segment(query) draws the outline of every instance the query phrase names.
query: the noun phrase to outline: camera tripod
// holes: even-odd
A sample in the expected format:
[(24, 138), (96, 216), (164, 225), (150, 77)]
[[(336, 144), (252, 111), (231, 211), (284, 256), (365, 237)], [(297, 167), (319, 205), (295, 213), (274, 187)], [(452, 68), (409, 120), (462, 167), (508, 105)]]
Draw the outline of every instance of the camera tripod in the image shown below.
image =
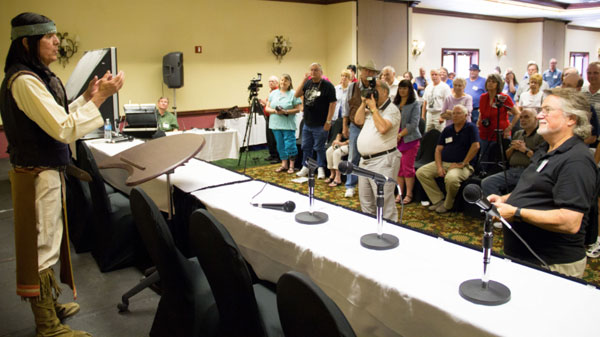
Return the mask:
[[(494, 100), (497, 110), (497, 117), (496, 129), (493, 130), (496, 134), (496, 142), (500, 152), (500, 161), (496, 161), (480, 162), (482, 172), (486, 172), (483, 169), (483, 164), (493, 164), (498, 166), (502, 169), (504, 177), (504, 181), (506, 190), (506, 193), (509, 193), (509, 188), (507, 174), (507, 165), (508, 163), (504, 147), (503, 138), (504, 129), (500, 128), (500, 111), (505, 101), (497, 99), (497, 95)], [(490, 148), (488, 145), (487, 151), (490, 152)], [(488, 159), (490, 159), (489, 156), (488, 154)]]
[[(246, 152), (244, 163), (244, 168), (243, 173), (246, 173), (248, 155), (249, 155), (250, 138), (252, 129), (252, 123), (256, 124), (257, 120), (257, 115), (260, 114), (262, 115), (264, 113), (261, 105), (257, 97), (255, 96), (251, 98), (250, 109), (246, 125), (245, 132), (242, 144), (237, 166), (239, 167), (242, 159), (243, 153)], [(258, 160), (258, 156), (257, 158), (252, 158)]]

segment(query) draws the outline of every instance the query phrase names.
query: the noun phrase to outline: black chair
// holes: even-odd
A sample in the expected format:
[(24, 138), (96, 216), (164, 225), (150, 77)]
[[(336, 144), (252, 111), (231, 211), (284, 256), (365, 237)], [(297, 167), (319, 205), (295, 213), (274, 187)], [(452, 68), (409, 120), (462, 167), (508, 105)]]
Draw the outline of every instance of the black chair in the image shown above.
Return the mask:
[(161, 297), (149, 336), (179, 336), (183, 337), (200, 336), (215, 336), (218, 317), (215, 302), (205, 275), (196, 259), (190, 260), (186, 259), (176, 247), (172, 236), (165, 220), (158, 208), (143, 190), (137, 187), (130, 192), (132, 213), (143, 241), (160, 276), (161, 288)]
[(250, 272), (235, 242), (225, 227), (204, 209), (199, 209), (192, 214), (190, 220), (190, 245), (197, 256), (211, 287), (219, 312), (219, 336), (237, 337), (272, 336), (283, 336), (277, 310), (275, 292), (260, 284), (253, 284)]
[[(435, 159), (435, 149), (437, 146), (438, 140), (441, 134), (437, 129), (432, 129), (423, 135), (420, 142), (420, 146), (416, 156), (414, 167), (416, 171), (421, 167), (431, 162)], [(413, 201), (419, 202), (428, 198), (425, 192), (418, 179), (415, 179), (415, 184), (413, 190)]]
[(92, 154), (85, 142), (79, 142), (77, 146), (77, 156), (80, 167), (91, 175), (92, 179), (89, 185), (93, 206), (92, 220), (94, 227), (93, 231), (95, 240), (92, 254), (102, 272), (108, 272), (137, 264), (141, 268), (148, 267), (148, 258), (134, 223), (128, 198), (119, 192), (107, 193), (106, 187)]
[(335, 336), (354, 337), (356, 335), (343, 313), (335, 303), (308, 277), (302, 273), (291, 271), (281, 276), (277, 284), (277, 304), (280, 318), (285, 337), (330, 336)]
[(74, 247), (76, 253), (84, 253), (92, 250), (94, 243), (94, 239), (93, 226), (89, 218), (93, 211), (91, 196), (88, 183), (68, 175), (65, 176), (66, 188), (66, 200), (69, 237)]
[(426, 125), (426, 121), (422, 118), (420, 118), (418, 127), (421, 135), (424, 135), (425, 133)]
[(303, 165), (302, 160), (303, 156), (302, 145), (302, 131), (304, 124), (304, 119), (302, 119), (299, 125), (299, 135), (297, 141), (296, 139), (296, 144), (298, 153), (296, 156), (294, 163), (294, 167), (297, 168), (302, 168)]

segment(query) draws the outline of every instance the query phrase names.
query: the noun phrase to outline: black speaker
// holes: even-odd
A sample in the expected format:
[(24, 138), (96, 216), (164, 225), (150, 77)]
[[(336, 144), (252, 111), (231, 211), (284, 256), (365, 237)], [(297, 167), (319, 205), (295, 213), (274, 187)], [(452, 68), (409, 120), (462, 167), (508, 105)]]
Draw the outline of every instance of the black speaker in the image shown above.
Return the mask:
[(163, 58), (163, 80), (166, 85), (170, 88), (181, 88), (184, 82), (183, 73), (183, 52), (172, 52), (167, 54)]

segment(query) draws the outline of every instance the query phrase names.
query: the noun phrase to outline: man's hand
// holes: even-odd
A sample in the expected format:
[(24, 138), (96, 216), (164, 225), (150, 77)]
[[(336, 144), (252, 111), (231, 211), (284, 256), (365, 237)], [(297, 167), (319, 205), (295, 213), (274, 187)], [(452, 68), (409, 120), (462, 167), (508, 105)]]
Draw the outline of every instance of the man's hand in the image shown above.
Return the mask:
[(438, 166), (437, 168), (437, 172), (439, 177), (445, 177), (446, 172), (443, 168), (442, 166)]
[(121, 89), (124, 83), (124, 74), (121, 70), (117, 75), (118, 76), (113, 76), (108, 70), (105, 75), (94, 84), (98, 88), (91, 99), (97, 107), (100, 107), (105, 100), (117, 92)]
[(487, 196), (488, 201), (490, 201), (492, 203), (500, 202), (504, 202), (503, 199), (503, 197), (495, 194), (492, 194)]
[(450, 167), (449, 167), (448, 171), (453, 169), (457, 168), (461, 169), (465, 167), (465, 166), (462, 162), (460, 163), (451, 163)]
[(98, 90), (98, 77), (94, 75), (94, 78), (89, 82), (88, 87), (84, 93), (83, 94), (84, 100), (89, 101), (95, 95)]
[(342, 134), (344, 138), (348, 139), (349, 137), (349, 129), (347, 125), (345, 124), (344, 123), (342, 130)]
[(516, 211), (517, 207), (511, 205), (503, 202), (497, 201), (499, 202), (492, 202), (494, 206), (496, 206), (497, 209), (501, 216), (508, 221), (512, 221), (512, 217), (513, 218)]
[(377, 106), (375, 101), (373, 97), (373, 95), (371, 95), (363, 100), (366, 104), (370, 111), (373, 111), (377, 109)]
[(524, 153), (527, 149), (525, 142), (522, 140), (513, 140), (511, 143), (512, 147), (516, 150)]

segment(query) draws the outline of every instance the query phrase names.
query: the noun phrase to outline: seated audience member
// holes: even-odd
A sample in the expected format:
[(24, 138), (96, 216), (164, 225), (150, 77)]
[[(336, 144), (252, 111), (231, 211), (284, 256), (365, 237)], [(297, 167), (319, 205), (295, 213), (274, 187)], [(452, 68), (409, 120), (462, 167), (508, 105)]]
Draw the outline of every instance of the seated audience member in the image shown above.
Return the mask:
[[(511, 131), (518, 121), (520, 112), (518, 108), (508, 96), (499, 91), (503, 86), (503, 80), (499, 74), (493, 73), (487, 76), (485, 87), (487, 92), (481, 95), (480, 102), (480, 117), (477, 123), (481, 143), (480, 162), (488, 162), (490, 159), (490, 148), (493, 143), (497, 141), (497, 136), (496, 129), (503, 129), (503, 138), (510, 138)], [(498, 97), (501, 97), (504, 101), (500, 109), (498, 109)], [(485, 171), (489, 168), (490, 164), (484, 164), (481, 169)], [(513, 121), (509, 122), (508, 114), (514, 115)]]
[(282, 162), (280, 167), (275, 172), (287, 171), (287, 173), (294, 173), (294, 159), (298, 152), (297, 150), (295, 133), (296, 127), (295, 116), (301, 109), (301, 100), (295, 96), (295, 92), (293, 89), (292, 80), (289, 74), (283, 74), (280, 79), (279, 88), (271, 92), (268, 101), (269, 105), (264, 110), (270, 114), (268, 127), (272, 130), (276, 141), (277, 150)]
[(537, 133), (538, 124), (536, 119), (537, 111), (526, 107), (521, 113), (520, 117), (520, 121), (522, 129), (517, 131), (513, 136), (510, 147), (506, 151), (506, 157), (508, 158), (510, 167), (506, 170), (506, 180), (503, 172), (499, 172), (482, 180), (481, 184), (482, 190), (485, 195), (510, 193), (516, 185), (521, 175), (525, 169), (530, 163), (530, 159), (534, 154), (536, 150), (544, 141), (541, 135)]
[(440, 117), (443, 103), (447, 96), (451, 96), (451, 90), (447, 84), (441, 81), (439, 74), (440, 70), (438, 69), (432, 69), (430, 72), (432, 82), (426, 88), (423, 96), (422, 117), (426, 122), (426, 132), (432, 129), (436, 129), (442, 131), (444, 127), (444, 123), (440, 123)]
[[(586, 253), (584, 244), (586, 223), (584, 215), (588, 212), (595, 193), (597, 169), (591, 154), (583, 140), (588, 137), (591, 129), (588, 116), (589, 104), (584, 95), (569, 89), (555, 88), (550, 90), (542, 105), (542, 110), (537, 116), (539, 123), (538, 131), (547, 143), (539, 148), (531, 159), (531, 164), (526, 168), (512, 193), (501, 196), (492, 194), (487, 198), (496, 206), (501, 216), (511, 222), (513, 228), (548, 265), (550, 270), (576, 277), (582, 277), (586, 266)], [(536, 264), (541, 264), (512, 232), (504, 228), (504, 254)]]
[[(393, 103), (401, 110), (401, 122), (399, 131), (397, 137), (397, 149), (401, 152), (400, 168), (397, 179), (399, 187), (403, 192), (404, 198), (403, 203), (406, 204), (412, 202), (413, 196), (413, 190), (415, 179), (415, 171), (414, 166), (415, 160), (420, 144), (421, 134), (419, 129), (420, 113), (420, 103), (417, 99), (416, 93), (409, 80), (402, 80), (399, 85), (397, 93)], [(396, 202), (400, 202), (401, 194), (396, 197)]]
[(341, 177), (341, 173), (338, 169), (339, 164), (344, 156), (348, 155), (348, 148), (349, 140), (344, 138), (341, 132), (338, 133), (331, 146), (327, 149), (326, 154), (327, 162), (327, 166), (330, 171), (330, 176), (325, 181), (325, 183), (328, 183), (330, 187), (335, 187), (342, 184)]
[(519, 85), (515, 75), (511, 68), (508, 68), (505, 77), (505, 84), (502, 92), (507, 95), (514, 101), (515, 99), (515, 94), (518, 89)]
[(159, 113), (158, 118), (158, 122), (159, 130), (167, 132), (170, 131), (178, 131), (179, 127), (175, 115), (172, 113), (167, 111), (168, 106), (169, 102), (168, 98), (162, 97), (158, 99), (157, 108)]
[[(461, 105), (456, 105), (453, 110), (452, 114), (453, 118), (453, 125), (445, 127), (440, 136), (435, 152), (435, 161), (425, 165), (418, 169), (416, 173), (417, 178), (423, 187), (428, 197), (432, 204), (428, 210), (434, 210), (439, 213), (446, 213), (453, 207), (456, 194), (460, 188), (460, 184), (464, 181), (473, 173), (474, 169), (470, 163), (475, 157), (480, 146), (477, 128), (473, 123), (467, 122), (467, 108)], [(446, 190), (446, 194), (445, 198), (434, 179), (443, 176)]]
[[(384, 81), (378, 80), (376, 84), (377, 97), (371, 96), (367, 98), (362, 97), (362, 102), (356, 113), (354, 120), (357, 125), (363, 126), (356, 143), (361, 157), (359, 167), (390, 177), (397, 174), (400, 164), (401, 153), (396, 149), (396, 140), (401, 117), (398, 109), (389, 98), (389, 88)], [(360, 176), (358, 180), (360, 205), (363, 212), (376, 215), (376, 205), (377, 187), (375, 182), (371, 179)], [(384, 184), (384, 194), (383, 217), (397, 222), (398, 214), (394, 199), (395, 184)]]
[(464, 92), (466, 84), (466, 80), (462, 78), (455, 78), (453, 86), (454, 88), (450, 96), (446, 97), (442, 106), (442, 113), (440, 118), (440, 122), (445, 122), (445, 126), (452, 125), (452, 111), (455, 105), (461, 104), (466, 107), (468, 111), (467, 121), (471, 123), (471, 113), (473, 109), (473, 102), (472, 97)]
[(542, 76), (539, 74), (533, 74), (529, 79), (529, 90), (521, 94), (518, 104), (520, 108), (526, 107), (531, 108), (541, 108), (543, 93), (540, 89), (542, 82)]

